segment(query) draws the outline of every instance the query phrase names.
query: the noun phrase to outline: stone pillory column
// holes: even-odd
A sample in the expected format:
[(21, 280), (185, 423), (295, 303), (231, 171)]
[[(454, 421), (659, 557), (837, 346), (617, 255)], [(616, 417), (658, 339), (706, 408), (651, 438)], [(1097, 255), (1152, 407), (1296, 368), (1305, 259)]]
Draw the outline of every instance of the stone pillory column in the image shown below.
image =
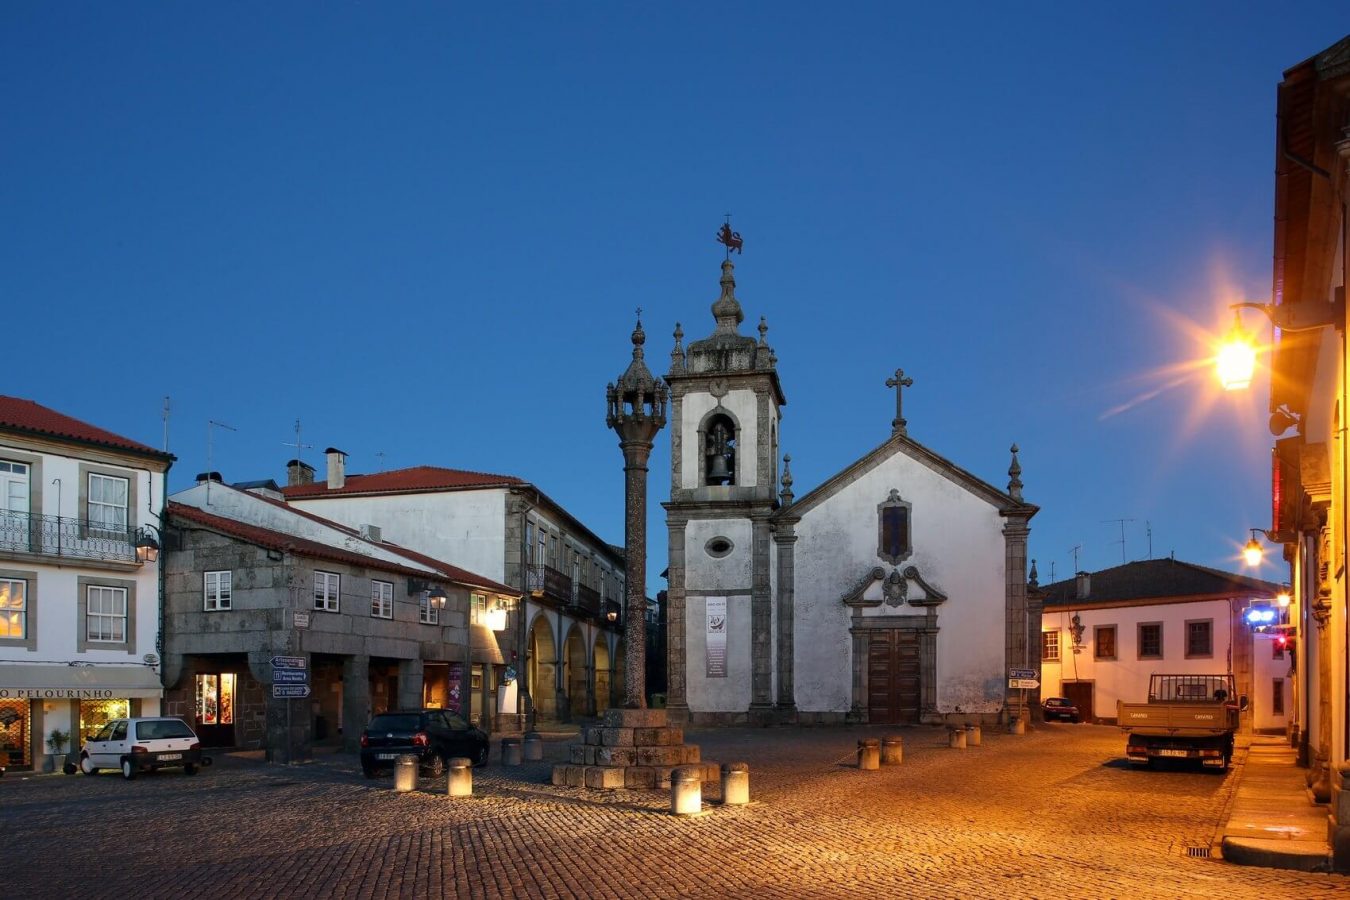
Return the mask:
[(624, 708), (646, 709), (645, 668), (645, 642), (646, 484), (649, 458), (655, 436), (666, 423), (667, 387), (653, 376), (643, 361), (644, 332), (641, 325), (639, 308), (637, 324), (632, 334), (632, 362), (617, 382), (607, 386), (607, 425), (618, 433), (625, 466), (625, 538), (626, 560), (625, 681)]

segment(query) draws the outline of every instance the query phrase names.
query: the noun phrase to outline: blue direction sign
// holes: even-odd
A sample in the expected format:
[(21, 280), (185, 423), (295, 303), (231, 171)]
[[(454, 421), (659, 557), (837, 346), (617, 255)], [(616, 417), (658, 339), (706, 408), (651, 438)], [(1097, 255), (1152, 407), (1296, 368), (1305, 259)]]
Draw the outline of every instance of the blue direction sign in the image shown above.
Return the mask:
[(275, 656), (271, 658), (271, 666), (275, 669), (300, 669), (302, 670), (307, 668), (307, 661), (305, 657), (283, 656)]
[(1009, 668), (1009, 679), (1037, 679), (1038, 675), (1036, 669), (1026, 668)]
[(273, 684), (308, 684), (308, 670), (282, 669), (273, 670)]
[(307, 698), (310, 694), (310, 686), (306, 684), (273, 684), (272, 689), (272, 694), (274, 698)]

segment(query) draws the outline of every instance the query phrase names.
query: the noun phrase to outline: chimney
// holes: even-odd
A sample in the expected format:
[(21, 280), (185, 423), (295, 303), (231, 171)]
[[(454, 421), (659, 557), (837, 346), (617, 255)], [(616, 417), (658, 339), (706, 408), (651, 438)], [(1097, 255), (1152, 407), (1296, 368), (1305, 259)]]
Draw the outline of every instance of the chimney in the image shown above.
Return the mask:
[(335, 490), (343, 488), (345, 484), (345, 453), (333, 447), (328, 447), (325, 452), (327, 457), (327, 486), (329, 490)]
[(1082, 600), (1087, 599), (1090, 595), (1090, 574), (1086, 572), (1081, 571), (1076, 574), (1076, 599)]
[(314, 468), (306, 463), (299, 459), (292, 459), (286, 463), (287, 477), (287, 486), (305, 485), (314, 483)]
[(196, 484), (202, 484), (210, 481), (218, 483), (223, 483), (222, 474), (218, 471), (210, 471), (196, 474)]

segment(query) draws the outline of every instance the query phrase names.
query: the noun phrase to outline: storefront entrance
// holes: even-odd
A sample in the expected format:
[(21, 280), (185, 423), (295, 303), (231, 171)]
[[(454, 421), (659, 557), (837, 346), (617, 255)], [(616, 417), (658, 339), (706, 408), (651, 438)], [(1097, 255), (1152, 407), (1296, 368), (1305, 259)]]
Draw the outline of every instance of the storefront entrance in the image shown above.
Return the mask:
[(7, 767), (24, 768), (32, 766), (31, 751), (31, 727), (30, 704), (28, 700), (5, 699), (0, 701), (0, 766)]
[(200, 673), (195, 676), (195, 730), (204, 747), (236, 747), (235, 729), (237, 674), (228, 672), (211, 673)]

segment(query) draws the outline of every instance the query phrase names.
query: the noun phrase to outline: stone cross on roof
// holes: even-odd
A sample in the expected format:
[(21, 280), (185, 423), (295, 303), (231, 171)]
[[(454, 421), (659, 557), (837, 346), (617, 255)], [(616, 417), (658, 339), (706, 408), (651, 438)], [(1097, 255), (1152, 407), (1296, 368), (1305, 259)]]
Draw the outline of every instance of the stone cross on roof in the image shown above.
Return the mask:
[(913, 379), (905, 376), (902, 369), (897, 369), (894, 376), (885, 382), (886, 387), (896, 388), (896, 416), (892, 423), (893, 429), (893, 435), (905, 435), (907, 422), (902, 415), (902, 390), (913, 385)]

